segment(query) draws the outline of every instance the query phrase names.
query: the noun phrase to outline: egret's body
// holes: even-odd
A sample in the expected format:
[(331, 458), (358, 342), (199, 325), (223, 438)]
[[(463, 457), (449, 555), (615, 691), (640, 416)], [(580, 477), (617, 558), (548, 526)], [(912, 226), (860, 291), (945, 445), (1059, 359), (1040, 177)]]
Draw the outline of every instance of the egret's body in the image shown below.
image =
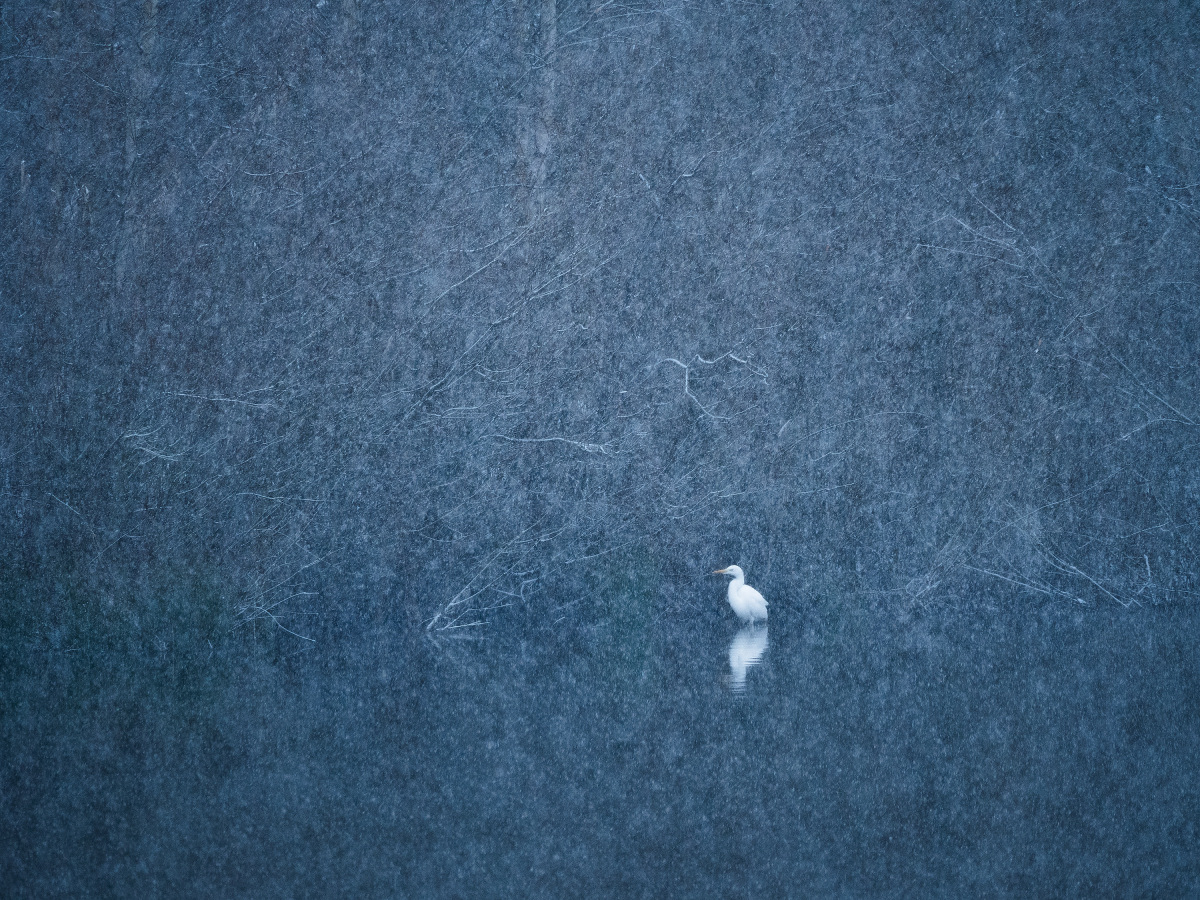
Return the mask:
[(742, 622), (752, 624), (766, 621), (768, 617), (768, 603), (760, 592), (746, 584), (743, 570), (737, 564), (717, 571), (713, 574), (726, 574), (733, 577), (728, 587), (728, 602), (735, 613)]

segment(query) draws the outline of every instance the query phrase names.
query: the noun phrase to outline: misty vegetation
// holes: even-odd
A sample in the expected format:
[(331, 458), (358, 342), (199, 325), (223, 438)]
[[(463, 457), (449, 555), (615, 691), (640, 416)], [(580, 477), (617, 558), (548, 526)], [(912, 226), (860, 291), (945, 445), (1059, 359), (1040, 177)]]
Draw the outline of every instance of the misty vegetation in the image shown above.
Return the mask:
[[(161, 776), (154, 752), (211, 761), (187, 802), (199, 822), (219, 819), (194, 805), (236, 760), (253, 759), (274, 727), (285, 757), (310, 738), (333, 758), (365, 752), (350, 728), (305, 738), (288, 726), (362, 696), (414, 721), (436, 734), (469, 726), (427, 694), (417, 655), (491, 671), (458, 636), (542, 634), (515, 653), (527, 662), (553, 629), (580, 628), (562, 659), (601, 652), (607, 699), (572, 698), (567, 706), (665, 730), (674, 713), (643, 685), (665, 651), (726, 623), (715, 568), (737, 562), (772, 601), (772, 655), (788, 633), (833, 668), (779, 659), (768, 684), (794, 674), (821, 688), (818, 715), (839, 716), (855, 670), (937, 645), (1019, 677), (1058, 653), (1008, 647), (1049, 614), (1099, 630), (1103, 652), (1083, 651), (1070, 665), (1118, 668), (1125, 654), (1178, 675), (1151, 704), (1146, 734), (1198, 721), (1192, 611), (1200, 585), (1200, 211), (1200, 17), (1189, 3), (985, 5), (555, 2), (5, 3), (0, 20), (2, 492), (0, 587), (6, 756), (6, 819), (30, 825), (49, 807), (72, 845), (115, 848), (74, 863), (13, 831), (4, 878), (33, 896), (126, 884), (153, 824), (127, 825), (163, 791), (137, 775), (100, 826), (48, 786), (74, 764), (44, 751), (65, 735)], [(1169, 780), (1112, 782), (1170, 809), (1166, 856), (1132, 855), (1125, 891), (1156, 870), (1168, 892), (1197, 867), (1182, 848), (1196, 837), (1195, 753), (1184, 736), (1168, 755)], [(923, 685), (915, 662), (870, 728), (906, 731)], [(896, 868), (861, 871), (835, 853), (811, 884), (878, 890)], [(900, 833), (909, 861), (956, 847), (932, 806), (923, 829)], [(620, 851), (603, 838), (545, 870), (584, 873)], [(842, 783), (848, 806), (808, 825), (825, 832), (875, 804)], [(484, 894), (425, 873), (386, 890)], [(582, 725), (563, 720), (551, 756), (588, 753)], [(394, 835), (413, 861), (437, 857), (408, 838), (431, 827), (411, 819)], [(222, 734), (217, 708), (231, 717), (259, 736), (258, 751)], [(515, 878), (522, 870), (475, 859), (455, 871)], [(810, 751), (833, 766), (853, 740), (843, 735)], [(1044, 710), (1018, 719), (1045, 732), (1064, 726)], [(659, 790), (653, 753), (630, 778)], [(1041, 873), (1057, 866), (1030, 849), (1017, 869)], [(247, 684), (276, 686), (260, 708), (241, 696)], [(954, 883), (1033, 888), (980, 874)], [(533, 676), (503, 698), (541, 697)], [(1042, 773), (1067, 757), (1030, 749)], [(249, 891), (233, 877), (194, 890)], [(424, 699), (382, 700), (401, 683)], [(418, 803), (460, 808), (434, 789)], [(637, 893), (615, 873), (604, 890)], [(975, 607), (1007, 618), (977, 626)], [(584, 796), (560, 800), (586, 819)]]

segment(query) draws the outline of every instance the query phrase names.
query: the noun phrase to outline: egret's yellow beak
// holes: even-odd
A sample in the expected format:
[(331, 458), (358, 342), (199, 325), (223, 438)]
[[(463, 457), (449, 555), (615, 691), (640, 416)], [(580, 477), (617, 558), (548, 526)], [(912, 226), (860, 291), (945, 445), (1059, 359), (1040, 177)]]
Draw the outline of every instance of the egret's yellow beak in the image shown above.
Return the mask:
[(724, 569), (713, 570), (715, 571), (711, 574), (722, 574), (726, 573), (727, 570), (723, 568)]

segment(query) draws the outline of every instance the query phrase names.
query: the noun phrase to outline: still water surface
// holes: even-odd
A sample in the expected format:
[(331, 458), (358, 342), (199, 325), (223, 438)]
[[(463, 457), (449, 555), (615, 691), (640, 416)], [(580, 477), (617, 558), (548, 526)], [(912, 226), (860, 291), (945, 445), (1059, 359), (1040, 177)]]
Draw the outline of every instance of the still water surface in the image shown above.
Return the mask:
[(662, 615), (492, 625), (471, 641), (417, 637), (382, 627), (299, 653), (288, 646), (268, 658), (137, 656), (48, 650), (11, 680), (5, 715), (5, 879), (10, 895), (434, 896), (989, 896), (1186, 895), (1197, 883), (1200, 691), (1195, 615), (1151, 610), (1105, 610), (994, 597), (901, 611), (887, 602), (848, 598), (777, 607), (768, 628), (740, 630), (719, 601)]

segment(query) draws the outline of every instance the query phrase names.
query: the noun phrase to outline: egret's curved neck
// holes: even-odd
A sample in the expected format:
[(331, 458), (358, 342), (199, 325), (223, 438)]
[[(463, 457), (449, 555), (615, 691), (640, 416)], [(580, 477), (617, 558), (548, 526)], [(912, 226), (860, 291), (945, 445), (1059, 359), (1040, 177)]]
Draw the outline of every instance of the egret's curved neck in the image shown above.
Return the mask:
[(738, 574), (733, 576), (729, 586), (730, 591), (743, 586), (745, 582), (744, 575), (742, 574)]

